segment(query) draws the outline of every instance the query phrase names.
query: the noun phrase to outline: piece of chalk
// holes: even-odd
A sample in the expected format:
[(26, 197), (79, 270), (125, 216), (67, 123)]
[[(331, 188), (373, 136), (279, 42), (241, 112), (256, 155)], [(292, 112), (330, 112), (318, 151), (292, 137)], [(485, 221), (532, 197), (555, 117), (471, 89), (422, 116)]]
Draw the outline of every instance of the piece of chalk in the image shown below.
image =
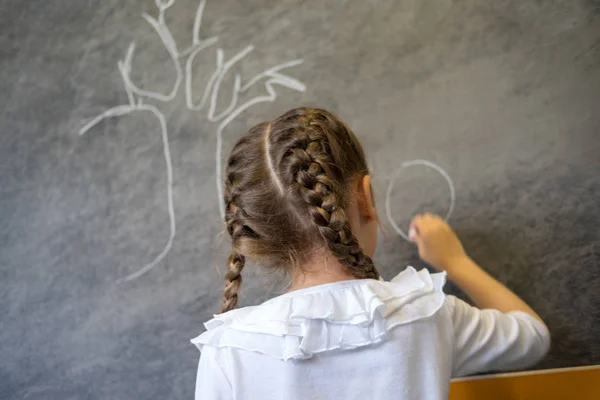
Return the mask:
[(408, 236), (410, 240), (414, 241), (417, 233), (416, 232), (415, 228), (411, 227), (408, 232)]

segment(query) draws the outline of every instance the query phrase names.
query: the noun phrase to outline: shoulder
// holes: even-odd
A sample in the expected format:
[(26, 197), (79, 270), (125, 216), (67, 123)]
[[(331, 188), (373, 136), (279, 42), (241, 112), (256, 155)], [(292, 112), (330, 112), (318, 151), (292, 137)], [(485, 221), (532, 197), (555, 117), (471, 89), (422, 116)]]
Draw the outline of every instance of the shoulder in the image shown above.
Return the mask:
[(384, 340), (387, 332), (397, 326), (428, 318), (440, 310), (444, 303), (443, 287), (445, 283), (445, 274), (431, 274), (426, 270), (417, 271), (409, 267), (388, 282), (373, 280), (355, 280), (317, 286), (276, 297), (260, 305), (233, 310), (216, 316), (204, 324), (208, 331), (191, 340), (201, 351), (204, 346), (216, 348), (232, 348), (256, 352), (282, 360), (310, 358), (313, 354), (340, 349), (348, 349), (365, 346)]

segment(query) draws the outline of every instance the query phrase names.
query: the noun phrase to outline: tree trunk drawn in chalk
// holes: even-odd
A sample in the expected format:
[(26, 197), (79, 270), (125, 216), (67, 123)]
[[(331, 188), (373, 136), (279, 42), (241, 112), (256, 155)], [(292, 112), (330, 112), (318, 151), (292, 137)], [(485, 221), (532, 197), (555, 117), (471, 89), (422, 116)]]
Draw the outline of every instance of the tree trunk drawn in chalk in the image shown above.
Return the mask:
[[(168, 52), (175, 69), (176, 75), (173, 85), (167, 94), (143, 89), (135, 84), (130, 77), (132, 60), (135, 52), (135, 41), (131, 42), (123, 60), (118, 61), (117, 65), (127, 94), (128, 104), (119, 105), (106, 110), (86, 123), (80, 130), (78, 134), (83, 135), (105, 119), (136, 113), (151, 114), (160, 126), (161, 136), (167, 173), (167, 207), (170, 229), (169, 236), (162, 250), (153, 260), (142, 266), (136, 271), (118, 280), (120, 282), (133, 280), (148, 272), (163, 260), (169, 252), (176, 235), (175, 212), (173, 193), (173, 175), (167, 124), (165, 116), (156, 106), (143, 102), (147, 99), (163, 102), (172, 101), (177, 95), (184, 79), (186, 107), (192, 111), (200, 111), (208, 104), (207, 119), (212, 122), (218, 122), (216, 133), (217, 141), (215, 166), (219, 211), (222, 218), (224, 217), (224, 206), (221, 201), (223, 190), (221, 179), (222, 171), (222, 136), (225, 129), (239, 114), (256, 104), (274, 101), (277, 96), (273, 85), (280, 85), (303, 93), (306, 87), (302, 82), (279, 71), (301, 64), (301, 59), (292, 60), (273, 66), (254, 76), (243, 84), (241, 74), (236, 74), (229, 104), (224, 110), (217, 112), (217, 102), (223, 79), (231, 69), (254, 49), (253, 45), (248, 45), (228, 60), (226, 60), (222, 48), (217, 49), (216, 69), (209, 78), (198, 103), (193, 102), (192, 72), (194, 61), (203, 50), (217, 43), (219, 38), (215, 36), (201, 40), (199, 36), (206, 0), (201, 0), (196, 10), (192, 34), (192, 45), (187, 49), (180, 51), (164, 19), (165, 13), (175, 2), (175, 0), (155, 0), (158, 11), (157, 19), (143, 12), (142, 16), (157, 34)], [(239, 104), (239, 97), (262, 80), (267, 94), (255, 97)], [(180, 59), (185, 59), (184, 68)]]

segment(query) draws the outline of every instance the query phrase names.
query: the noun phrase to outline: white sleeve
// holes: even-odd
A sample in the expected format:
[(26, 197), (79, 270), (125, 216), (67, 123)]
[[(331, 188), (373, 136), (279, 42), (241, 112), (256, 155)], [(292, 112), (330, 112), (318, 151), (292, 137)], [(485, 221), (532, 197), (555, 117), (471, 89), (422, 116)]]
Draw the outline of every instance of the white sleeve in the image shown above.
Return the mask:
[(231, 385), (221, 367), (215, 357), (216, 349), (209, 346), (204, 346), (201, 353), (196, 381), (195, 400), (228, 400), (233, 398), (233, 393)]
[(480, 372), (522, 369), (531, 366), (541, 360), (549, 350), (550, 344), (550, 335), (548, 329), (541, 321), (526, 313), (517, 311), (506, 313), (490, 309), (480, 310), (453, 296), (446, 296), (450, 307), (454, 334), (453, 369), (453, 377), (464, 376)]

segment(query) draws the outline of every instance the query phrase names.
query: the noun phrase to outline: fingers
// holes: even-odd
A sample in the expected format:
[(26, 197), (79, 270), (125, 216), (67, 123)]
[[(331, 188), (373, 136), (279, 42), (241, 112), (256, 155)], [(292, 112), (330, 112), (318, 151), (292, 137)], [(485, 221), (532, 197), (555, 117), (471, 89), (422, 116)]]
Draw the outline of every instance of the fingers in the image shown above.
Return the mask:
[(425, 213), (421, 214), (417, 214), (411, 222), (408, 234), (410, 240), (419, 244), (422, 236), (428, 229), (433, 221), (439, 221), (442, 219), (438, 216), (434, 215), (430, 213)]

